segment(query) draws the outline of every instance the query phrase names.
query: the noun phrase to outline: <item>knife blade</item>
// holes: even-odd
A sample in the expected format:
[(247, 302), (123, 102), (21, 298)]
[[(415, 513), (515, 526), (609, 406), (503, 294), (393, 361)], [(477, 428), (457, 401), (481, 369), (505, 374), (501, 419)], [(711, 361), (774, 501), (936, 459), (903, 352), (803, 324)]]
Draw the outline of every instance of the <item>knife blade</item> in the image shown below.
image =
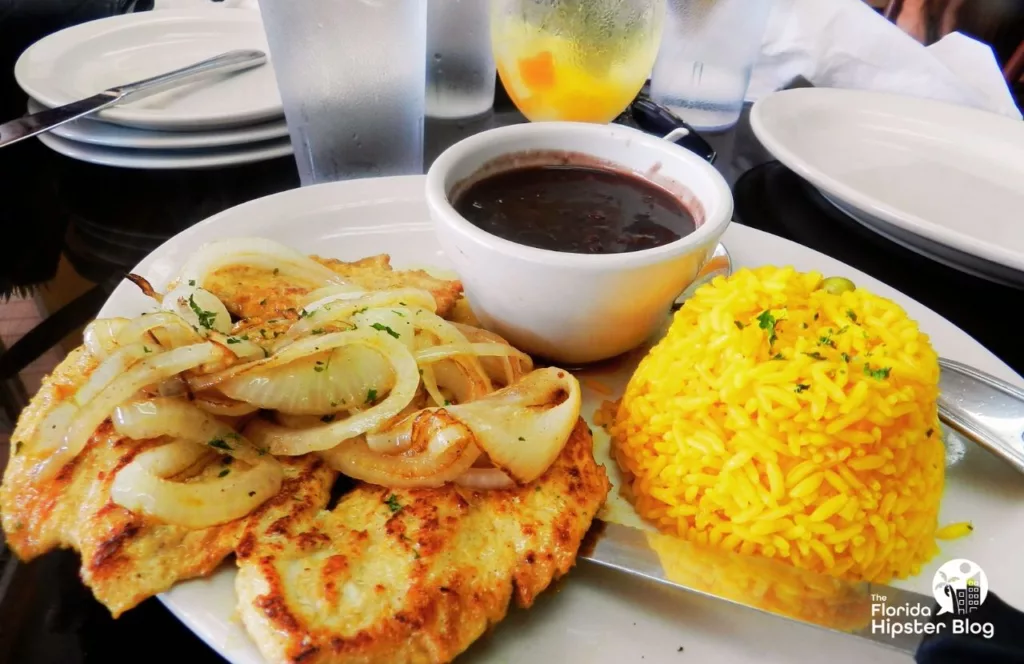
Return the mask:
[[(970, 661), (989, 664), (1024, 661), (1024, 614), (1005, 604), (990, 591), (978, 611), (969, 614), (943, 613), (935, 597), (887, 585), (848, 582), (823, 574), (802, 570), (777, 560), (747, 555), (696, 544), (675, 537), (616, 524), (596, 521), (581, 548), (579, 557), (593, 564), (672, 587), (862, 639), (910, 655), (922, 664), (952, 661)], [(992, 623), (992, 637), (970, 633), (971, 624), (983, 626)]]
[(176, 70), (139, 81), (115, 87), (88, 98), (26, 116), (0, 125), (0, 147), (10, 145), (58, 126), (124, 102), (138, 100), (169, 89), (204, 78), (213, 74), (222, 74), (244, 70), (266, 63), (266, 55), (263, 51), (242, 49), (230, 51)]

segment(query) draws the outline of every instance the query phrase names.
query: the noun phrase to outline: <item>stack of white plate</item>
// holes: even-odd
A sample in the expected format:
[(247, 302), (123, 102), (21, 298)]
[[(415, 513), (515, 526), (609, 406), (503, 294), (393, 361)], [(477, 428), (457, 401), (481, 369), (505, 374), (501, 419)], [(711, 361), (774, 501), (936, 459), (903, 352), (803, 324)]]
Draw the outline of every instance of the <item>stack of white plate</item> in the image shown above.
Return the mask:
[[(269, 63), (250, 70), (206, 79), (130, 103), (123, 104), (57, 128), (39, 137), (46, 146), (73, 159), (115, 167), (147, 169), (179, 169), (212, 168), (255, 162), (289, 155), (292, 151), (272, 67)], [(234, 49), (258, 49), (269, 53), (258, 11), (213, 8), (201, 10), (157, 11), (125, 15), (89, 22), (50, 35), (26, 49), (15, 66), (15, 78), (30, 98), (29, 112), (55, 107), (94, 95), (99, 91), (173, 70)]]

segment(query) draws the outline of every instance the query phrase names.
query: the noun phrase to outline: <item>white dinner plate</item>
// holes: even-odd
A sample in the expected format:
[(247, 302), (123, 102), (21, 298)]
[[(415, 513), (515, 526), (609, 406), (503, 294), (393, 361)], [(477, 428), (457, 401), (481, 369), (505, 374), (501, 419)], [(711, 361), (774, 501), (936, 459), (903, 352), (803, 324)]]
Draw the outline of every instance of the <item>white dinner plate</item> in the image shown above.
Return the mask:
[(929, 100), (865, 91), (806, 88), (777, 92), (758, 101), (751, 112), (751, 125), (759, 140), (777, 159), (819, 189), (831, 202), (862, 224), (915, 251), (956, 268), (1003, 283), (1024, 287), (1024, 228), (1021, 223), (1024, 206), (1024, 123), (979, 110)]
[[(907, 657), (869, 643), (700, 596), (651, 585), (581, 562), (557, 593), (547, 592), (530, 611), (516, 611), (457, 661), (465, 663), (526, 664), (565, 662), (590, 664), (720, 662), (732, 664), (799, 663), (906, 663)], [(428, 220), (423, 176), (348, 181), (298, 189), (249, 202), (201, 222), (163, 244), (133, 270), (161, 289), (200, 245), (217, 238), (264, 236), (311, 253), (350, 260), (387, 252), (397, 267), (449, 267)], [(942, 552), (917, 576), (897, 584), (929, 595), (935, 570), (951, 558), (967, 557), (983, 567), (993, 590), (1010, 603), (1024, 608), (1024, 576), (1020, 572), (1019, 553), (1024, 545), (1024, 487), (1017, 472), (979, 448), (970, 446), (963, 457), (948, 470), (940, 522), (973, 520), (975, 531), (964, 539), (942, 543)], [(900, 302), (928, 334), (940, 353), (1024, 386), (1024, 381), (969, 336), (929, 309), (865, 274), (810, 249), (751, 228), (733, 224), (723, 238), (737, 265), (784, 264), (849, 278), (879, 294)], [(234, 564), (228, 562), (209, 578), (182, 582), (160, 597), (171, 611), (232, 664), (263, 664), (263, 660), (243, 629), (235, 611)], [(99, 316), (135, 316), (153, 306), (134, 285), (124, 282), (114, 291)], [(583, 414), (589, 421), (602, 400), (614, 397), (594, 391), (593, 375), (584, 380)], [(631, 367), (626, 367), (598, 379), (620, 394)], [(595, 455), (607, 459), (608, 437), (595, 426)]]
[[(286, 137), (289, 133), (284, 118), (264, 123), (239, 127), (189, 132), (181, 132), (139, 129), (85, 118), (55, 127), (50, 132), (59, 137), (80, 143), (116, 148), (172, 150), (210, 148), (240, 145)], [(28, 113), (37, 113), (47, 108), (32, 98), (28, 100)]]
[(48, 133), (38, 135), (39, 140), (49, 148), (63, 155), (77, 160), (99, 165), (132, 169), (163, 170), (204, 169), (231, 166), (264, 161), (293, 154), (289, 138), (278, 139), (246, 145), (222, 148), (186, 150), (142, 150), (106, 147), (73, 141)]
[[(109, 88), (161, 74), (234, 49), (257, 49), (269, 53), (259, 12), (214, 9), (166, 10), (128, 14), (91, 21), (52, 34), (31, 45), (14, 65), (17, 82), (27, 94), (50, 108), (82, 99)], [(205, 79), (99, 112), (99, 117), (110, 122), (147, 129), (198, 130), (246, 125), (282, 117), (283, 109), (270, 61), (260, 67)]]

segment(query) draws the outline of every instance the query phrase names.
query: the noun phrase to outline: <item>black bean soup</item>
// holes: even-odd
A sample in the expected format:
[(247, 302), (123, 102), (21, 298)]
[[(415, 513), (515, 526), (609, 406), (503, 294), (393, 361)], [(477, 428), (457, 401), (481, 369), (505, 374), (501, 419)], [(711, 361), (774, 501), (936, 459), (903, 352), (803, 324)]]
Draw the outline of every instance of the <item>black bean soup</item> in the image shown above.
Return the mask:
[(633, 175), (609, 169), (574, 165), (522, 167), (489, 176), (469, 186), (453, 203), (458, 213), (477, 227), (501, 238), (523, 245), (562, 252), (586, 254), (612, 254), (638, 251), (665, 245), (691, 233), (697, 228), (694, 217), (679, 199), (658, 186)]

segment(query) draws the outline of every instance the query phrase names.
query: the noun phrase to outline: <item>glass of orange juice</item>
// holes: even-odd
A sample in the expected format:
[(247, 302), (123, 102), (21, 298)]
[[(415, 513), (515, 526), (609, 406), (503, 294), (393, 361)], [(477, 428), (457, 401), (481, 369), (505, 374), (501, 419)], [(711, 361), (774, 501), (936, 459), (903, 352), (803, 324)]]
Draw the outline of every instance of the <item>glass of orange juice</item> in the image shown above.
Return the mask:
[(665, 11), (665, 0), (492, 0), (491, 27), (492, 46), (499, 74), (508, 93), (522, 113), (533, 122), (554, 120), (607, 123), (616, 118), (633, 100), (650, 74), (658, 51)]

